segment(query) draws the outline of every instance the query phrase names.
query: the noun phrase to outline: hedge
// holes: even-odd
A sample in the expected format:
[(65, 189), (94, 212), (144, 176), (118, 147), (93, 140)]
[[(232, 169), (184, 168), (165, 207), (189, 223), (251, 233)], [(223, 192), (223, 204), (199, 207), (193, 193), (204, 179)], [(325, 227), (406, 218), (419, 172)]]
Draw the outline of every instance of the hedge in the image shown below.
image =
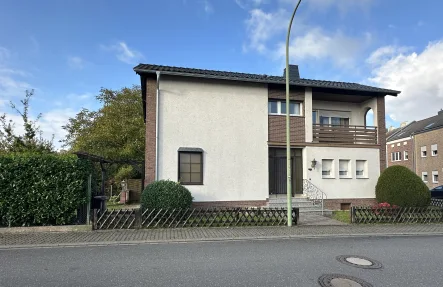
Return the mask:
[(429, 189), (419, 176), (407, 168), (402, 166), (397, 165), (389, 167), (383, 171), (378, 180), (376, 187), (376, 198), (379, 203), (387, 202), (391, 205), (396, 205), (402, 207), (425, 207), (429, 205), (431, 200)]
[(183, 209), (190, 208), (192, 203), (193, 198), (189, 190), (178, 182), (167, 180), (160, 180), (152, 183), (147, 186), (142, 193), (141, 198), (141, 209), (155, 209), (172, 208), (176, 208)]
[(8, 154), (0, 156), (0, 214), (1, 218), (0, 225), (5, 226), (30, 226), (53, 225), (62, 225), (72, 223), (77, 208), (86, 201), (87, 179), (92, 170), (92, 166), (89, 161), (80, 159), (73, 155), (43, 154)]

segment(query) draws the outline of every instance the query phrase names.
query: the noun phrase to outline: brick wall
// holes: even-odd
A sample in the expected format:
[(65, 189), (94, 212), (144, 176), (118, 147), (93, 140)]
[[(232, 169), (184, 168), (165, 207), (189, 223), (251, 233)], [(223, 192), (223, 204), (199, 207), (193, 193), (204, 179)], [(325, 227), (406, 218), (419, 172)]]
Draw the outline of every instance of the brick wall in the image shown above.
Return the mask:
[(385, 97), (383, 96), (379, 96), (381, 97), (377, 97), (377, 133), (378, 143), (380, 147), (380, 174), (386, 167), (386, 134), (385, 113)]
[(156, 79), (152, 78), (147, 78), (146, 87), (146, 121), (145, 126), (146, 126), (145, 165), (145, 186), (155, 180), (155, 176), (156, 148), (156, 103)]
[[(412, 139), (408, 139), (403, 141), (402, 141), (390, 144), (391, 143), (387, 143), (386, 148), (387, 146), (387, 163), (388, 167), (395, 165), (400, 165), (409, 168), (410, 170), (415, 172), (413, 164), (414, 160), (414, 150), (413, 143)], [(392, 156), (390, 155), (394, 152), (401, 152), (402, 160), (400, 161), (392, 161)], [(408, 160), (404, 160), (404, 152), (407, 151), (408, 153)]]
[(191, 207), (200, 208), (223, 207), (262, 207), (266, 206), (268, 201), (266, 200), (257, 200), (253, 201), (222, 201), (202, 202), (193, 202)]
[(142, 184), (141, 179), (129, 179), (125, 182), (127, 182), (127, 187), (130, 192), (130, 197), (129, 197), (131, 202), (140, 202), (140, 198), (142, 190)]
[[(294, 100), (302, 102), (303, 116), (290, 116), (290, 130), (291, 142), (298, 143), (305, 143), (305, 118), (304, 116), (305, 112), (304, 107), (305, 90), (302, 88), (291, 88), (290, 93), (290, 100)], [(276, 143), (281, 142), (286, 142), (286, 119), (285, 115), (268, 115), (268, 141)], [(268, 99), (275, 99), (286, 100), (286, 92), (285, 88), (269, 86), (268, 91)]]
[(326, 209), (335, 210), (340, 210), (342, 205), (342, 204), (346, 205), (350, 204), (350, 206), (371, 206), (377, 204), (377, 202), (375, 198), (349, 198), (347, 199), (326, 199), (324, 204)]
[[(417, 175), (422, 176), (422, 172), (427, 172), (428, 178), (428, 182), (426, 183), (429, 188), (432, 188), (443, 184), (443, 128), (436, 130), (424, 133), (415, 135), (415, 147), (416, 169)], [(438, 173), (439, 179), (438, 183), (433, 183), (432, 176), (432, 171), (437, 171)], [(438, 153), (437, 156), (432, 156), (431, 146), (431, 145), (437, 144), (437, 149)], [(421, 156), (421, 146), (426, 146), (427, 154), (426, 158)]]

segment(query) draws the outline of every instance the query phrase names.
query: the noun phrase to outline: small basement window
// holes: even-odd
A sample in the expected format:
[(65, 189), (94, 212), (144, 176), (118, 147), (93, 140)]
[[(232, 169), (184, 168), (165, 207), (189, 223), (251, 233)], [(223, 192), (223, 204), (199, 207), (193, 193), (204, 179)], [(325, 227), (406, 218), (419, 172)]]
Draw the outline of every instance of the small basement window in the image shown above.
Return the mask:
[(178, 151), (178, 180), (181, 184), (186, 185), (203, 185), (203, 150), (199, 148), (180, 148)]
[(332, 159), (322, 159), (322, 177), (325, 178), (334, 178), (333, 161)]

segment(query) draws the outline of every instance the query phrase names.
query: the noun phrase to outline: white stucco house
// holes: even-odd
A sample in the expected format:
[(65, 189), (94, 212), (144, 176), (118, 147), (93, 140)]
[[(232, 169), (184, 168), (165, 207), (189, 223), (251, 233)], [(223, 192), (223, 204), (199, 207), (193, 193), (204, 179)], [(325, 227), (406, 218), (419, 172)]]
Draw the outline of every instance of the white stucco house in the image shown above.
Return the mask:
[[(145, 113), (146, 131), (145, 184), (162, 179), (178, 180), (192, 192), (197, 206), (266, 206), (270, 200), (286, 193), (285, 104), (285, 77), (176, 67), (147, 64), (140, 64), (133, 69), (140, 76)], [(350, 83), (303, 79), (299, 75), (298, 66), (290, 65), (291, 102), (289, 107), (291, 115), (292, 180), (293, 197), (305, 197), (312, 186), (326, 194), (325, 205), (332, 209), (339, 209), (352, 204), (372, 204), (375, 197), (375, 187), (379, 174), (386, 167), (385, 144), (385, 96), (398, 96), (398, 91)], [(366, 113), (372, 108), (374, 123), (366, 123)]]

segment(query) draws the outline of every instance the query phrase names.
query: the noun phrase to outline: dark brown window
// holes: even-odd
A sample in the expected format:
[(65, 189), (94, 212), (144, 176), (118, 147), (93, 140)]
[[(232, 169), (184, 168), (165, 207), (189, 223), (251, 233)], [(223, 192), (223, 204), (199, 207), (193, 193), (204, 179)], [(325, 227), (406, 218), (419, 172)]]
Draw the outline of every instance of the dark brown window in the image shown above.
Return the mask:
[(202, 151), (188, 151), (179, 149), (178, 169), (178, 179), (181, 184), (188, 185), (203, 185), (203, 155)]

